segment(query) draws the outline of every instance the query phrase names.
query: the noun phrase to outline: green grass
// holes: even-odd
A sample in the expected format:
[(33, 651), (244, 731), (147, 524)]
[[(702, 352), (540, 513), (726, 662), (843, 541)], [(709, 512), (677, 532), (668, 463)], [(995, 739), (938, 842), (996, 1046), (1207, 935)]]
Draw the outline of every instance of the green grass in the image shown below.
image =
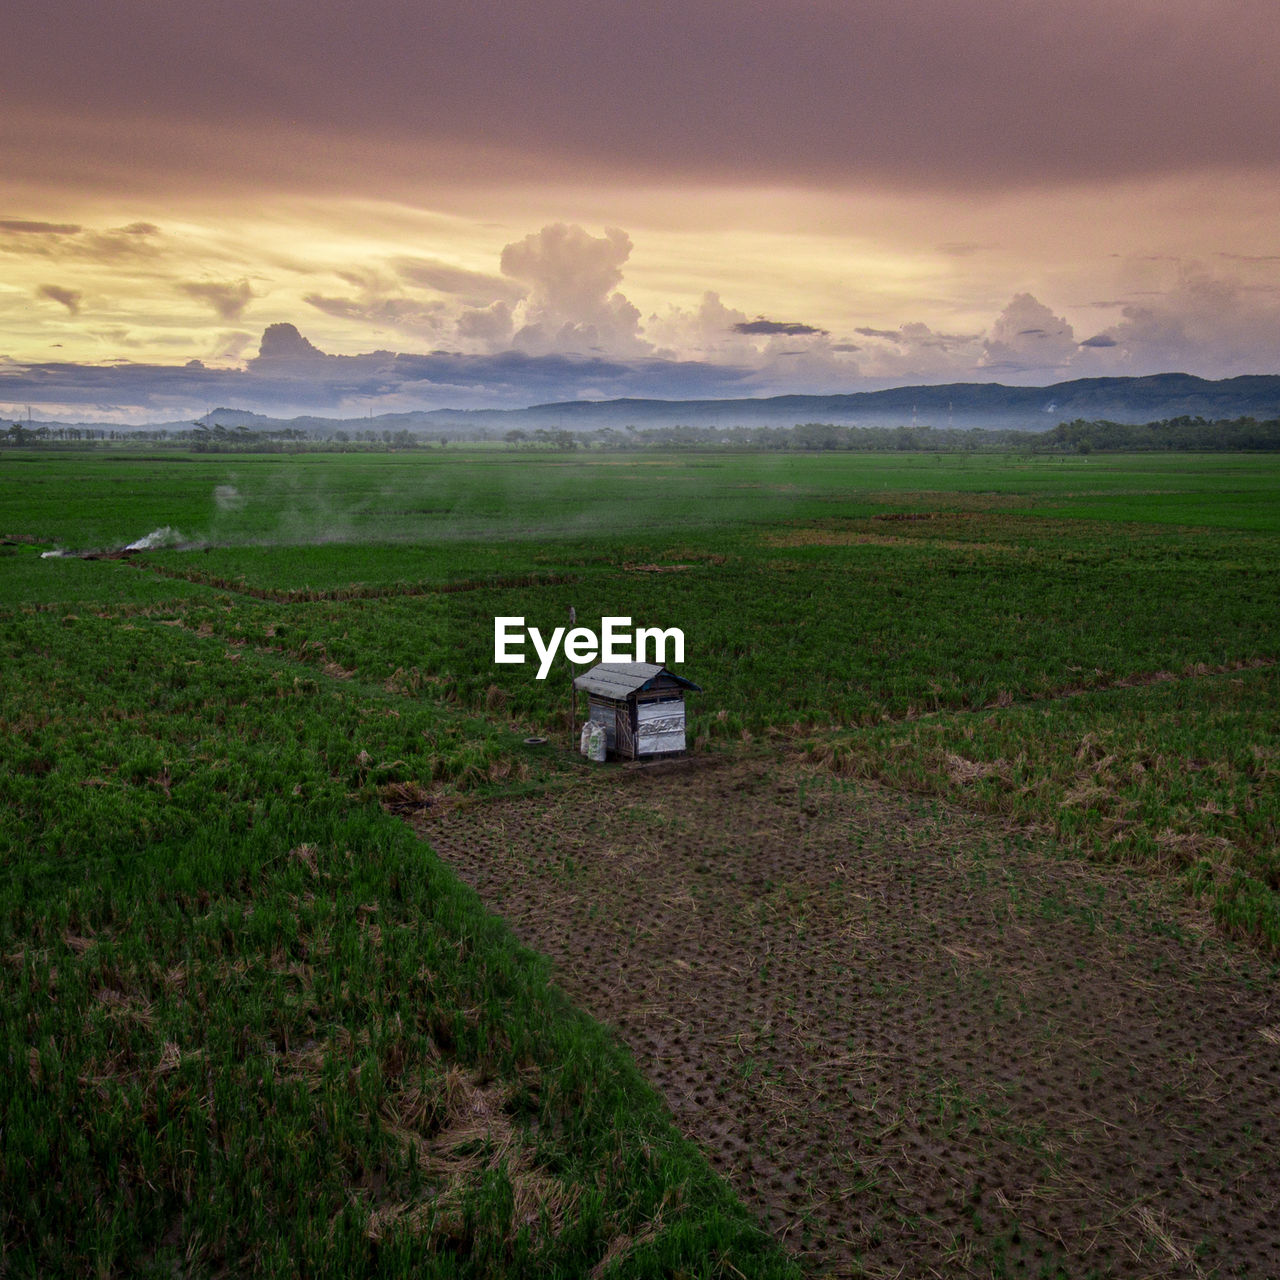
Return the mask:
[(818, 457), (726, 453), (538, 455), (485, 451), (360, 455), (172, 455), (161, 458), (107, 452), (71, 453), (6, 452), (0, 458), (0, 535), (18, 533), (74, 549), (116, 548), (167, 525), (194, 542), (222, 546), (383, 543), (431, 547), (443, 542), (590, 539), (628, 533), (668, 534), (886, 510), (958, 509), (979, 501), (1012, 509), (1276, 532), (1279, 518), (1273, 501), (1280, 472), (1276, 455), (1112, 455), (1083, 461), (1011, 455), (823, 455)]
[[(672, 1125), (622, 1048), (563, 1002), (546, 971), (382, 804), (564, 783), (585, 767), (564, 748), (525, 748), (530, 731), (565, 734), (567, 666), (538, 683), (533, 668), (493, 666), (493, 616), (519, 613), (541, 628), (617, 614), (686, 631), (693, 732), (703, 750), (771, 736), (847, 770), (1050, 830), (1079, 855), (1139, 864), (1206, 897), (1226, 930), (1280, 949), (1276, 787), (1280, 685), (1272, 665), (1280, 632), (1280, 460), (1269, 457), (1010, 458), (691, 455), (535, 457), (489, 453), (146, 459), (117, 454), (6, 455), (0, 465), (0, 922), (5, 1266), (16, 1276), (98, 1271), (507, 1275), (583, 1275), (609, 1257), (613, 1275), (787, 1275), (787, 1265)], [(126, 560), (40, 559), (47, 547), (115, 548), (165, 525), (210, 549), (155, 551)]]
[(784, 1276), (789, 1268), (679, 1133), (612, 1037), (564, 1004), (541, 959), (527, 952), (378, 800), (388, 787), (440, 778), (478, 786), (521, 751), (490, 727), (202, 634), (154, 611), (91, 617), (45, 611), (7, 614), (0, 625), (5, 671), (0, 955), (4, 955), (3, 1082), (6, 1273), (13, 1274), (171, 1274), (175, 1267), (269, 1275), (321, 1274), (586, 1274), (614, 1250), (618, 1276), (706, 1272), (720, 1255), (748, 1274)]

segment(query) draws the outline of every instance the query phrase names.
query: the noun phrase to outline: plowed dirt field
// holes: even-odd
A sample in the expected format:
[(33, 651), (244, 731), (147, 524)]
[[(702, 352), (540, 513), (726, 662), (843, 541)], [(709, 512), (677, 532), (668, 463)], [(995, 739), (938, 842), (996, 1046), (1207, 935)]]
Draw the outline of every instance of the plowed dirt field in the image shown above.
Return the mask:
[(1280, 1019), (1274, 970), (1247, 951), (1227, 948), (1204, 921), (1150, 880), (1061, 857), (1053, 845), (957, 810), (783, 760), (695, 758), (663, 768), (607, 767), (578, 788), (464, 807), (420, 823), (419, 831), (525, 942), (553, 959), (557, 980), (576, 1003), (616, 1029), (686, 1131), (773, 1231), (816, 1276), (1280, 1277)]

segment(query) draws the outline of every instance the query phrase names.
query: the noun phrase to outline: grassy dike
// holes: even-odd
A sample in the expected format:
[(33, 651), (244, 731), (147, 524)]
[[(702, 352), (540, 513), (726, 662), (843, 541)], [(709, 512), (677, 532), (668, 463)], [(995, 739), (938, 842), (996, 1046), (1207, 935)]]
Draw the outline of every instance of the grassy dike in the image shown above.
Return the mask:
[(7, 609), (0, 617), (4, 685), (0, 779), (0, 1024), (4, 1273), (12, 1275), (134, 1274), (542, 1276), (791, 1275), (794, 1271), (673, 1123), (623, 1047), (550, 985), (547, 962), (525, 949), (379, 800), (403, 773), (444, 758), (448, 770), (474, 769), (511, 748), (497, 732), (215, 636), (172, 604), (149, 598), (105, 608)]

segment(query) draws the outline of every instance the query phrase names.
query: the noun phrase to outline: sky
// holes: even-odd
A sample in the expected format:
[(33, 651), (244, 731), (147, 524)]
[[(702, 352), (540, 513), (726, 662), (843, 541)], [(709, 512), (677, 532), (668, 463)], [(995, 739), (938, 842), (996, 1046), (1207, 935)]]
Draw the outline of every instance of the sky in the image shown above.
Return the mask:
[(20, 0), (6, 11), (7, 64), (0, 97), (0, 416), (137, 422), (186, 419), (216, 406), (352, 417), (414, 409), (496, 407), (631, 395), (676, 398), (837, 392), (959, 380), (1041, 385), (1078, 377), (1182, 371), (1212, 378), (1280, 371), (1280, 10), (1273, 0), (576, 0), (448, 5), (428, 0), (210, 0), (191, 6), (159, 0)]

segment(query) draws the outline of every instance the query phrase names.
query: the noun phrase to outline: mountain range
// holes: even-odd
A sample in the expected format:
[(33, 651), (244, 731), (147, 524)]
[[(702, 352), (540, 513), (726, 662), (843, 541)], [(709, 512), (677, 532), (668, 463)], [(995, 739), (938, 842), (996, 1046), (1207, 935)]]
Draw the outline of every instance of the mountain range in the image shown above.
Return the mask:
[[(1077, 419), (1140, 423), (1190, 415), (1214, 419), (1280, 417), (1280, 375), (1249, 375), (1214, 381), (1179, 372), (1146, 376), (1088, 378), (1037, 387), (1010, 386), (994, 382), (907, 386), (846, 394), (777, 396), (764, 398), (682, 400), (639, 399), (583, 400), (534, 405), (523, 409), (430, 410), (347, 418), (308, 416), (280, 419), (243, 409), (219, 408), (197, 420), (201, 425), (260, 430), (292, 428), (316, 435), (372, 430), (432, 435), (502, 436), (506, 431), (618, 429), (682, 425), (728, 429), (737, 426), (790, 426), (811, 421), (859, 426), (929, 425), (935, 427), (1042, 430)], [(35, 423), (31, 426), (71, 426), (128, 431), (117, 423)], [(192, 421), (148, 425), (147, 430), (189, 430)]]

